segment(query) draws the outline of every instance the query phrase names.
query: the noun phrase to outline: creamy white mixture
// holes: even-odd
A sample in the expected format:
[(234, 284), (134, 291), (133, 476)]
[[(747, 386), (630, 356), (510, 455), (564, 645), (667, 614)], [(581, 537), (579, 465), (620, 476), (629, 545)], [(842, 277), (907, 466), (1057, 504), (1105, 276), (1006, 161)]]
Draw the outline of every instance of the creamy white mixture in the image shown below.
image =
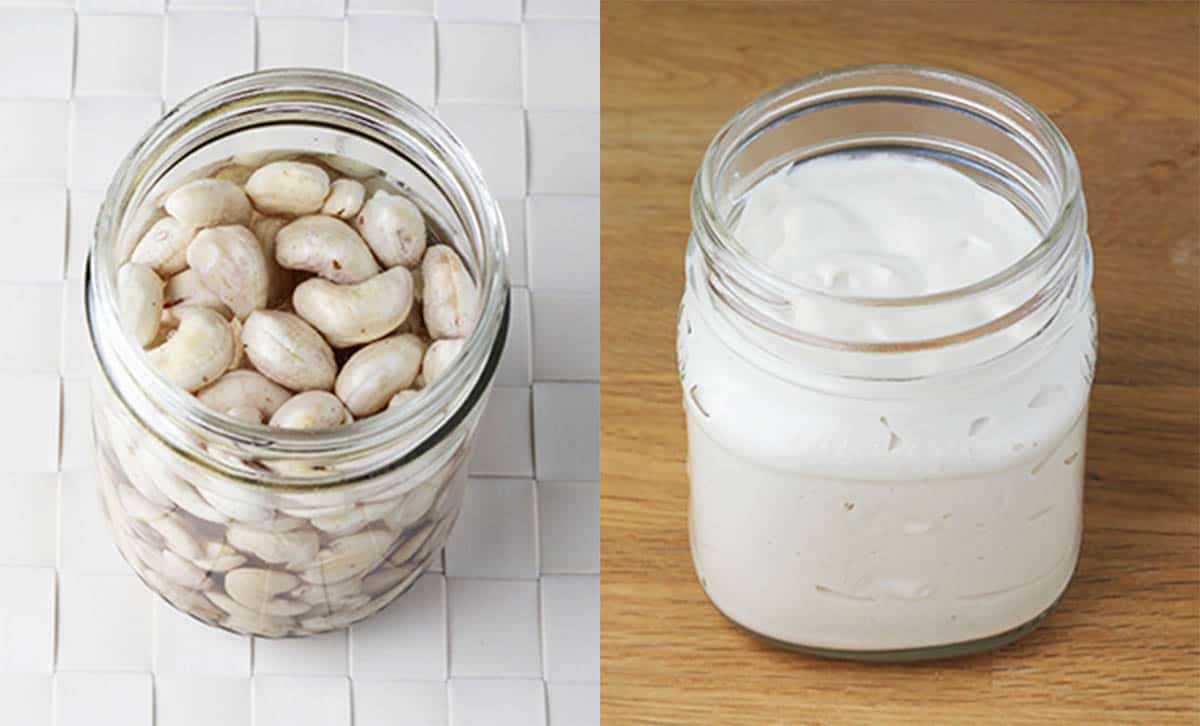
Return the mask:
[[(1045, 611), (1066, 588), (1079, 554), (1091, 327), (1084, 317), (1046, 355), (1018, 375), (957, 388), (927, 387), (910, 400), (825, 393), (770, 374), (760, 349), (719, 339), (713, 326), (720, 314), (689, 286), (680, 319), (680, 353), (688, 424), (692, 551), (700, 580), (714, 603), (733, 620), (765, 636), (803, 646), (860, 651), (899, 650), (967, 642), (1015, 629)], [(896, 155), (873, 154), (815, 160), (770, 177), (753, 189), (735, 230), (740, 243), (773, 270), (809, 286), (851, 296), (903, 296), (954, 289), (987, 278), (1020, 258), (1040, 240), (1036, 228), (1005, 199), (936, 161)], [(797, 307), (798, 322), (819, 322), (821, 330), (873, 340), (921, 337), (913, 322), (842, 316), (837, 306)], [(793, 361), (798, 371), (813, 361), (801, 357)]]

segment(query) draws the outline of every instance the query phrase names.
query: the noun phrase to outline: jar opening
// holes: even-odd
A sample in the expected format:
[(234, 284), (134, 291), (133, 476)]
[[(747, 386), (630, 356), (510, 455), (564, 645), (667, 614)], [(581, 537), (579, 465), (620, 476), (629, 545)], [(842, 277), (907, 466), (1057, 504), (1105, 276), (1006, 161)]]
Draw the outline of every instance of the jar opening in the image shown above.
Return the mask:
[[(508, 314), (507, 240), (499, 209), (470, 153), (442, 123), (411, 100), (379, 84), (343, 73), (303, 69), (285, 69), (254, 73), (225, 80), (190, 97), (155, 123), (118, 168), (99, 215), (85, 281), (88, 325), (102, 376), (142, 425), (180, 452), (220, 468), (223, 473), (259, 485), (289, 478), (229, 466), (222, 458), (209, 462), (195, 441), (203, 436), (229, 445), (243, 458), (303, 459), (360, 457), (363, 474), (410, 460), (429, 448), (464, 409), (471, 409), (489, 388), (503, 346)], [(157, 375), (140, 349), (121, 332), (115, 288), (115, 269), (152, 217), (158, 194), (205, 165), (244, 151), (290, 149), (338, 155), (376, 166), (405, 190), (423, 211), (435, 236), (456, 246), (481, 291), (476, 326), (452, 366), (411, 405), (388, 410), (341, 427), (314, 431), (284, 430), (240, 422), (203, 406), (196, 398)], [(307, 486), (321, 483), (321, 476), (296, 477)], [(395, 453), (398, 442), (411, 442), (398, 460)], [(346, 481), (344, 469), (327, 478)]]
[[(959, 345), (1021, 326), (1023, 339), (1035, 333), (1041, 320), (1062, 306), (1086, 252), (1086, 217), (1077, 162), (1067, 141), (1050, 120), (1028, 102), (986, 81), (951, 71), (920, 66), (874, 65), (838, 69), (811, 76), (757, 98), (733, 117), (714, 137), (696, 174), (691, 203), (697, 262), (713, 293), (724, 306), (774, 335), (817, 348), (864, 353), (908, 353)], [(821, 157), (876, 152), (922, 157), (949, 166), (1012, 203), (1037, 229), (1041, 239), (1023, 256), (982, 279), (952, 289), (890, 297), (851, 294), (815, 287), (787, 277), (750, 253), (734, 232), (749, 193), (772, 174)], [(845, 315), (893, 321), (910, 336), (884, 340), (841, 336), (805, 326), (803, 312), (833, 310)]]

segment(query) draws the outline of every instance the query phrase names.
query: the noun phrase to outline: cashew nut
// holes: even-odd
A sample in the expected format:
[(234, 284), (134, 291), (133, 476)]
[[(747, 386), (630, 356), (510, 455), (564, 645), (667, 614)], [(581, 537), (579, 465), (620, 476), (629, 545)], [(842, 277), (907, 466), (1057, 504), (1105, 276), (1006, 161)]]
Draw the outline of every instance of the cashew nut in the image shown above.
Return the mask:
[(391, 397), (386, 408), (390, 409), (401, 407), (413, 399), (420, 394), (418, 390), (409, 389), (400, 391)]
[(239, 225), (217, 227), (200, 231), (188, 247), (187, 258), (189, 265), (196, 271), (204, 285), (227, 305), (239, 319), (245, 319), (252, 311), (267, 307), (269, 280), (266, 260), (258, 240), (248, 228)]
[[(257, 372), (248, 370), (230, 370), (219, 379), (196, 394), (201, 403), (217, 411), (233, 415), (234, 409), (247, 409), (254, 414), (253, 420), (260, 423), (269, 418), (293, 395), (290, 391)], [(251, 420), (247, 412), (245, 420)]]
[(269, 214), (283, 214), (296, 215), (316, 213), (320, 210), (330, 187), (328, 174), (318, 165), (297, 161), (275, 161), (257, 169), (245, 185), (246, 192), (259, 210)]
[(442, 376), (463, 348), (464, 343), (463, 339), (446, 339), (433, 341), (426, 352), (422, 368), (422, 374), (425, 386), (431, 385)]
[(356, 215), (363, 205), (365, 196), (365, 190), (362, 184), (351, 179), (338, 179), (332, 183), (329, 194), (321, 210), (321, 214), (332, 215), (344, 219), (351, 219)]
[(235, 163), (232, 163), (221, 166), (218, 170), (212, 174), (212, 178), (228, 181), (239, 186), (244, 186), (249, 177), (253, 174), (254, 168), (250, 166)]
[(426, 247), (426, 232), (425, 221), (419, 208), (406, 197), (378, 190), (363, 206), (356, 219), (356, 224), (363, 237), (381, 263), (388, 268), (398, 266), (415, 267), (420, 262)]
[(280, 407), (270, 419), (269, 426), (291, 429), (317, 429), (334, 427), (348, 423), (353, 420), (340, 399), (326, 391), (306, 391), (292, 397)]
[(267, 563), (276, 564), (290, 564), (302, 565), (312, 560), (317, 554), (320, 544), (319, 536), (314, 532), (309, 530), (277, 532), (238, 523), (229, 525), (226, 537), (229, 543), (237, 549), (255, 556)]
[(311, 566), (299, 573), (302, 580), (312, 584), (331, 584), (338, 583), (365, 572), (382, 562), (389, 546), (394, 538), (386, 529), (368, 529), (332, 541), (317, 554)]
[(233, 312), (210, 290), (205, 286), (198, 273), (192, 269), (186, 269), (169, 278), (166, 283), (164, 294), (164, 308), (168, 310), (177, 306), (187, 306), (204, 307), (212, 309), (227, 319), (233, 318)]
[(157, 273), (164, 276), (171, 275), (183, 270), (187, 267), (186, 252), (195, 230), (172, 217), (164, 217), (153, 224), (137, 244), (132, 253), (129, 261), (150, 266)]
[(293, 272), (280, 266), (276, 260), (275, 252), (278, 231), (288, 224), (288, 219), (281, 217), (262, 216), (256, 212), (252, 218), (250, 229), (258, 239), (266, 261), (269, 281), (268, 302), (269, 306), (276, 306), (289, 298), (294, 281)]
[(149, 266), (128, 262), (117, 271), (117, 284), (120, 315), (123, 327), (139, 345), (144, 347), (150, 344), (156, 337), (164, 302), (164, 284)]
[(323, 215), (311, 215), (297, 219), (278, 231), (274, 252), (276, 261), (284, 268), (313, 272), (333, 282), (342, 284), (363, 282), (379, 273), (380, 269), (367, 245), (353, 228), (336, 218)]
[(300, 583), (297, 577), (289, 573), (257, 568), (244, 567), (225, 573), (225, 590), (233, 600), (258, 615), (279, 616), (292, 616), (305, 613), (312, 607), (307, 604), (278, 597), (295, 588)]
[(378, 173), (378, 169), (366, 163), (343, 156), (332, 154), (323, 154), (318, 157), (322, 162), (341, 174), (358, 179), (366, 178)]
[(169, 381), (190, 392), (194, 392), (216, 379), (229, 368), (234, 356), (234, 340), (233, 331), (223, 317), (211, 309), (200, 307), (175, 308), (173, 313), (180, 321), (179, 327), (166, 342), (148, 352), (149, 360)]
[(290, 389), (300, 391), (315, 389), (328, 390), (332, 388), (337, 371), (333, 351), (319, 333), (297, 315), (285, 312), (260, 310), (253, 313), (246, 320), (242, 336), (247, 356), (258, 371), (274, 381)]
[(459, 338), (468, 336), (474, 327), (478, 295), (475, 284), (456, 252), (448, 245), (435, 245), (428, 249), (422, 262), (424, 320), (430, 335), (435, 338)]
[(170, 194), (165, 200), (164, 207), (169, 214), (185, 225), (193, 228), (248, 223), (251, 215), (251, 207), (246, 195), (238, 185), (222, 179), (198, 179), (183, 185)]
[(405, 267), (395, 267), (358, 284), (339, 285), (320, 278), (312, 278), (300, 284), (293, 293), (292, 302), (297, 313), (321, 332), (330, 343), (337, 347), (346, 347), (375, 340), (397, 328), (407, 315), (412, 304), (412, 286), (411, 275)]
[(379, 340), (360, 349), (345, 363), (335, 382), (335, 392), (355, 416), (361, 417), (373, 414), (383, 409), (393, 395), (411, 386), (413, 380), (421, 368), (425, 345), (416, 335), (404, 334)]

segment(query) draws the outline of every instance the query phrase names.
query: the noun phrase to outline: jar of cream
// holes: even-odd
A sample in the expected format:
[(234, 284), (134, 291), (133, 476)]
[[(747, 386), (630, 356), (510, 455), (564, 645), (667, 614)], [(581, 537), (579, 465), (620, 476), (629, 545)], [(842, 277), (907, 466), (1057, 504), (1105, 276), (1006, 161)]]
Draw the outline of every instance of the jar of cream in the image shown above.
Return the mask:
[(687, 424), (691, 548), (700, 583), (716, 607), (736, 624), (777, 644), (823, 655), (868, 660), (909, 660), (953, 656), (999, 647), (1029, 632), (1053, 609), (1072, 579), (1081, 540), (1087, 406), (1095, 359), (1096, 325), (1091, 291), (1092, 261), (1078, 164), (1062, 132), (1034, 106), (999, 87), (955, 72), (923, 67), (867, 66), (822, 73), (769, 93), (740, 111), (715, 135), (695, 178), (685, 291), (678, 326), (678, 354)]

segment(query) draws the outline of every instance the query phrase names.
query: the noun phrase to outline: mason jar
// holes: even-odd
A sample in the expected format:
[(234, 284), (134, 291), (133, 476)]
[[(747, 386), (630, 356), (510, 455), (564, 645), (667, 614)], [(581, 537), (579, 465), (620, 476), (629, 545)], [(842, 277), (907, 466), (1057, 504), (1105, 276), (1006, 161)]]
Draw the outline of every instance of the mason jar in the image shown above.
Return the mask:
[[(998, 647), (1029, 633), (1055, 607), (1073, 576), (1081, 540), (1087, 406), (1095, 359), (1096, 323), (1091, 291), (1092, 261), (1079, 168), (1066, 138), (1042, 112), (1006, 90), (959, 73), (925, 67), (867, 66), (820, 73), (769, 93), (742, 109), (716, 134), (696, 174), (691, 203), (692, 225), (677, 335), (679, 368), (687, 424), (691, 549), (700, 584), (717, 609), (740, 627), (782, 646), (823, 655), (866, 660), (906, 660), (952, 656)], [(867, 152), (912, 155), (947, 165), (1010, 202), (1040, 233), (1040, 241), (1019, 260), (973, 284), (947, 291), (906, 297), (855, 296), (803, 285), (782, 276), (749, 254), (733, 230), (755, 185), (777, 172), (819, 157)]]
[[(173, 606), (205, 622), (240, 633), (264, 636), (306, 635), (344, 627), (375, 612), (403, 593), (439, 554), (460, 510), (470, 450), (492, 385), (508, 328), (507, 242), (499, 211), (472, 157), (457, 138), (421, 107), (394, 91), (364, 79), (335, 72), (283, 69), (235, 77), (197, 93), (154, 124), (117, 170), (100, 213), (85, 279), (86, 316), (98, 367), (92, 390), (101, 498), (117, 547), (139, 577)], [(246, 163), (295, 154), (315, 155), (373, 187), (401, 189), (424, 213), (430, 238), (454, 246), (480, 289), (476, 324), (450, 368), (408, 403), (340, 427), (307, 431), (271, 428), (217, 413), (159, 375), (119, 322), (114, 273), (155, 216), (164, 193), (232, 158)]]

